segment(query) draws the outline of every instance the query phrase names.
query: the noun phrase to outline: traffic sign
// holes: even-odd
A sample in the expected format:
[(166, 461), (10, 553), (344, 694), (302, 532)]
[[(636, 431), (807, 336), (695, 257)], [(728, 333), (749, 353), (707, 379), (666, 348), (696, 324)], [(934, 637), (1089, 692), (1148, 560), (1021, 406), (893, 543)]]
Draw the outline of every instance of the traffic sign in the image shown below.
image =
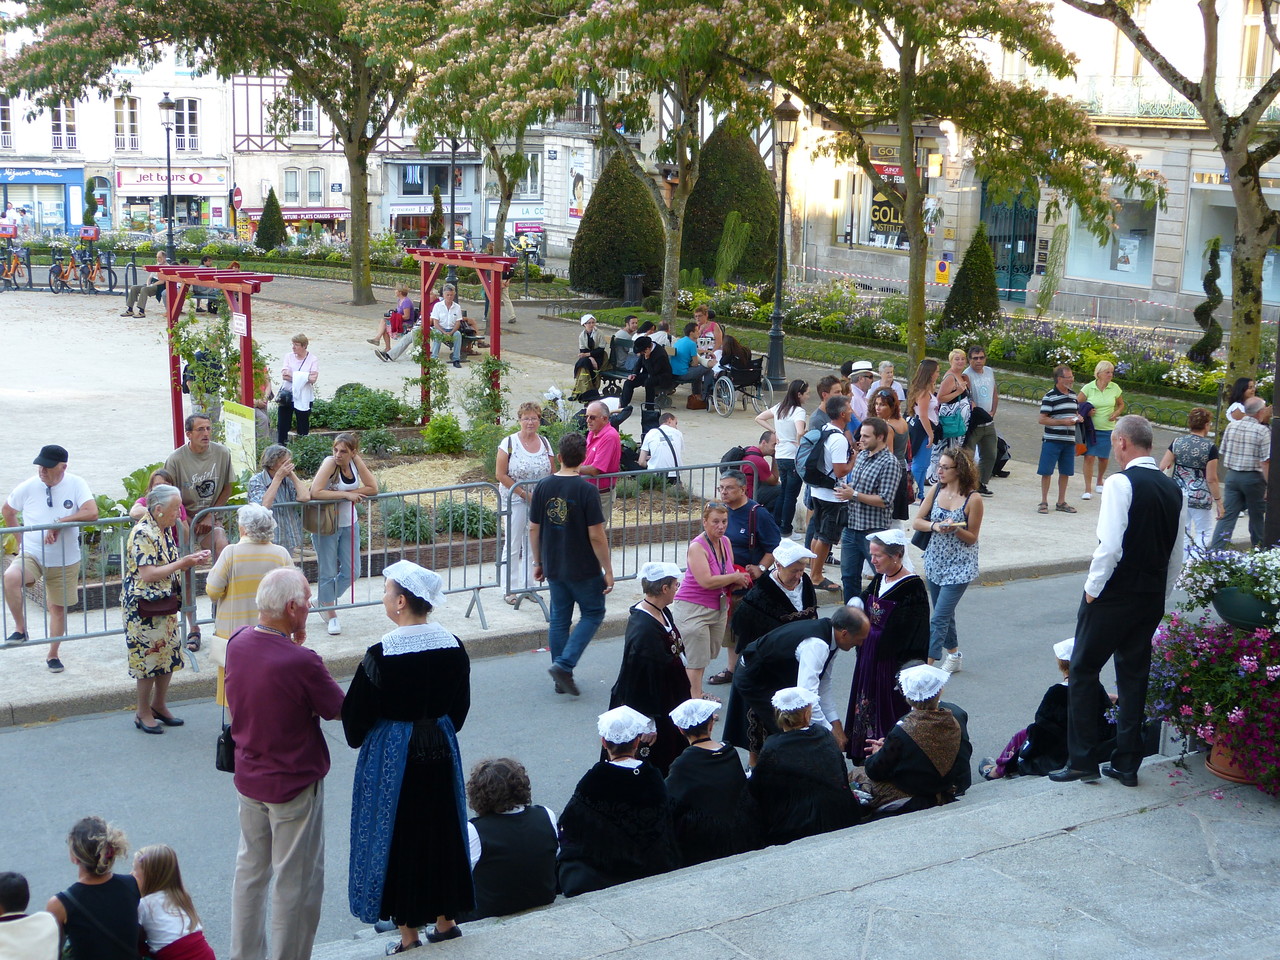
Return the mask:
[(238, 186), (233, 189), (231, 203), (234, 210), (238, 212), (242, 208), (243, 196), (241, 189)]

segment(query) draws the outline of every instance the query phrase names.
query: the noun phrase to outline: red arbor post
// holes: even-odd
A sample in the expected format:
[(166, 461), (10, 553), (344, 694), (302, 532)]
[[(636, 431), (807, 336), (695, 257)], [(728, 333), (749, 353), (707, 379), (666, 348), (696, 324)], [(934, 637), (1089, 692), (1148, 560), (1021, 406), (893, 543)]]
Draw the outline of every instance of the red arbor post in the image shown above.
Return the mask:
[(166, 264), (145, 266), (146, 270), (166, 283), (165, 298), (167, 321), (172, 423), (175, 449), (185, 443), (185, 429), (181, 395), (181, 374), (179, 358), (174, 348), (173, 331), (180, 319), (191, 285), (221, 290), (226, 294), (232, 314), (232, 332), (240, 338), (241, 355), (240, 372), (240, 399), (244, 405), (252, 407), (254, 402), (254, 378), (251, 321), (251, 295), (260, 291), (262, 284), (274, 280), (273, 276), (249, 272)]
[[(429, 392), (425, 362), (430, 350), (429, 313), (435, 301), (431, 294), (444, 266), (475, 269), (489, 300), (489, 354), (496, 359), (501, 359), (501, 274), (516, 264), (516, 258), (429, 248), (410, 248), (407, 252), (419, 262), (422, 299), (422, 330), (424, 345), (421, 394), (424, 424), (429, 418), (427, 412)], [(496, 391), (501, 387), (496, 370), (492, 377), (492, 388)]]

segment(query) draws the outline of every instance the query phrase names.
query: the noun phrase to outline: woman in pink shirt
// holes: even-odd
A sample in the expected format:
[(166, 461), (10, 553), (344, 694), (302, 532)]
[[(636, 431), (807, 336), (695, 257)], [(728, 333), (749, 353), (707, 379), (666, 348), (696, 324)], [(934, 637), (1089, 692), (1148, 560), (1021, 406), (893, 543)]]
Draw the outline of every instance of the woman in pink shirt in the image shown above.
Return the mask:
[(703, 698), (720, 702), (718, 698), (703, 693), (703, 678), (706, 668), (724, 646), (733, 657), (733, 638), (728, 629), (729, 591), (750, 588), (751, 579), (747, 572), (734, 568), (732, 546), (725, 533), (728, 523), (728, 507), (720, 501), (708, 501), (703, 510), (704, 531), (688, 545), (687, 568), (672, 605), (674, 619), (685, 645), (686, 670), (689, 677), (692, 698)]

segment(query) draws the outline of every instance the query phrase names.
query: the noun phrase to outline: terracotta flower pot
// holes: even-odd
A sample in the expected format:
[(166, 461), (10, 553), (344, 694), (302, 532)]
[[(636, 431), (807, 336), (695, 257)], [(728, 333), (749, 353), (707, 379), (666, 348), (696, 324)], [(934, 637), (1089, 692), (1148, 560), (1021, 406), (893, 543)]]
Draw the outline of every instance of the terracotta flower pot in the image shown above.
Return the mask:
[(1237, 587), (1224, 587), (1212, 597), (1212, 604), (1221, 619), (1228, 624), (1242, 629), (1253, 630), (1260, 628), (1270, 628), (1276, 621), (1277, 604), (1265, 601), (1244, 591)]
[(1216, 776), (1230, 782), (1251, 785), (1255, 785), (1258, 781), (1252, 776), (1237, 762), (1233, 749), (1217, 741), (1213, 746), (1206, 760), (1206, 768)]

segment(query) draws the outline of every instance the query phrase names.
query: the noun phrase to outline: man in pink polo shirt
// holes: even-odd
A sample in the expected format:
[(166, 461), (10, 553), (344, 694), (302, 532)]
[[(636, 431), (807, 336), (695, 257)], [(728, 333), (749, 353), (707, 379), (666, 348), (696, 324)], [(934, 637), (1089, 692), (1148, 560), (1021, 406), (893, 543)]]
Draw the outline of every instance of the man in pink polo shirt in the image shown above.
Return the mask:
[[(235, 742), (235, 787), (239, 796), (240, 839), (233, 884), (231, 960), (306, 960), (310, 957), (321, 911), (324, 882), (323, 780), (330, 768), (329, 754), (319, 720), (339, 718), (344, 696), (317, 653), (304, 647), (311, 588), (297, 568), (274, 569), (263, 578), (257, 592), (258, 626), (234, 634), (226, 650), (226, 696)], [(267, 888), (275, 874), (271, 899), (271, 949), (267, 946)]]
[(598, 400), (589, 404), (586, 411), (588, 427), (586, 458), (579, 471), (580, 475), (597, 488), (600, 494), (601, 505), (606, 527), (610, 522), (614, 499), (614, 488), (617, 479), (611, 476), (599, 479), (603, 474), (614, 474), (619, 471), (621, 463), (621, 441), (619, 433), (610, 423), (608, 407)]

